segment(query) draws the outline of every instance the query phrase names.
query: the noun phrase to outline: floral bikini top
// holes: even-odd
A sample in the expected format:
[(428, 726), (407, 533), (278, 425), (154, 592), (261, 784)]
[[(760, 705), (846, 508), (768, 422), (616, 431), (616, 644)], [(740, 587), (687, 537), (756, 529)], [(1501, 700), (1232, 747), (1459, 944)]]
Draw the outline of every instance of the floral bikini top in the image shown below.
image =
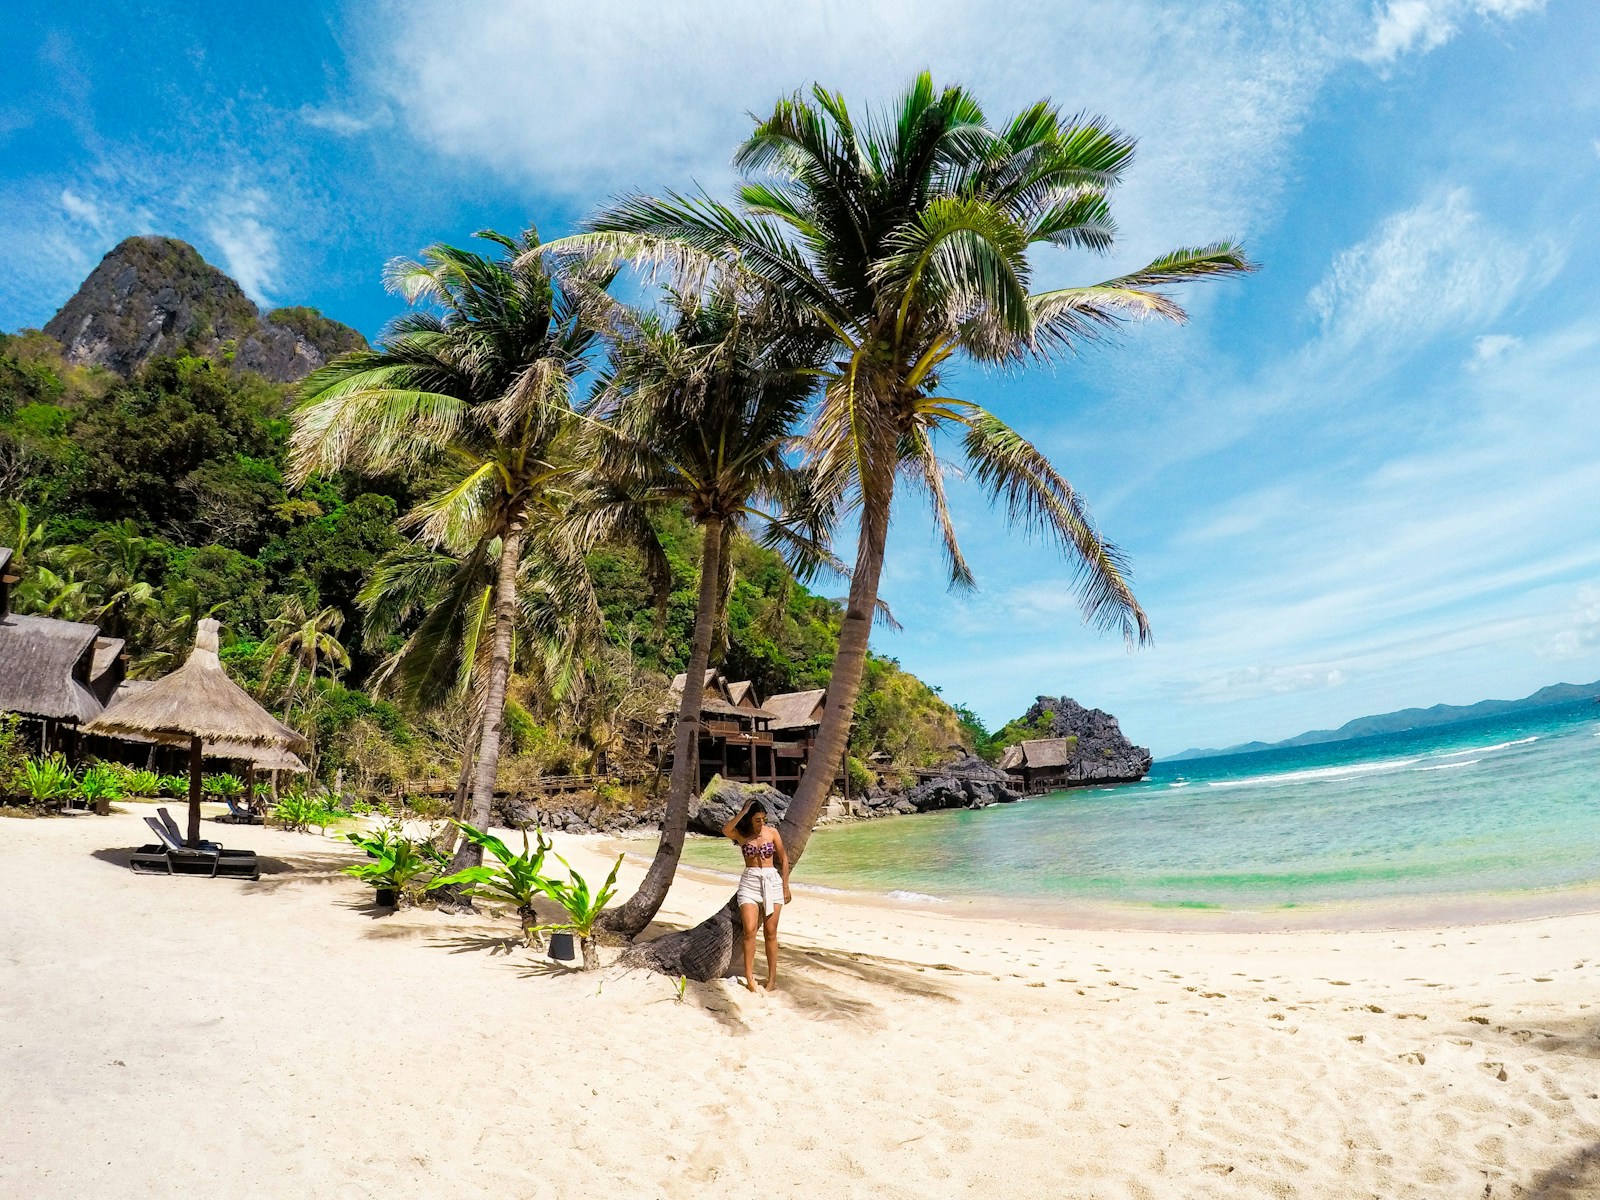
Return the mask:
[(773, 859), (775, 852), (775, 842), (769, 841), (742, 843), (740, 849), (745, 859), (750, 862), (769, 862)]

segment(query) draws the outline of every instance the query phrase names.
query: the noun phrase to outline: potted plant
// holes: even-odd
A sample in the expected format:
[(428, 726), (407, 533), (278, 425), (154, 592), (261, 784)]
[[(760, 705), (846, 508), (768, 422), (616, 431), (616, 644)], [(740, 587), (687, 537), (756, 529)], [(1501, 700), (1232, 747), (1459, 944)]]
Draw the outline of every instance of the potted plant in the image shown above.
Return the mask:
[(583, 970), (588, 971), (598, 968), (598, 958), (593, 935), (594, 927), (610, 899), (616, 894), (615, 882), (624, 858), (619, 854), (605, 882), (597, 892), (592, 893), (586, 881), (563, 857), (556, 855), (567, 870), (570, 879), (565, 881), (545, 880), (542, 890), (564, 909), (568, 918), (567, 923), (543, 927), (552, 931), (566, 931), (578, 936), (582, 954)]
[(127, 772), (123, 780), (123, 786), (126, 795), (133, 798), (153, 798), (161, 793), (161, 781), (159, 776), (150, 770), (133, 769)]
[(521, 854), (515, 853), (499, 838), (463, 822), (456, 822), (464, 837), (486, 850), (495, 859), (494, 863), (467, 868), (429, 883), (429, 890), (459, 886), (474, 896), (485, 896), (515, 905), (522, 924), (525, 944), (532, 946), (539, 930), (533, 903), (534, 896), (548, 893), (542, 873), (543, 861), (552, 844), (539, 830), (535, 828), (536, 845), (530, 850), (525, 830)]
[(76, 783), (76, 794), (99, 815), (109, 815), (112, 801), (122, 799), (125, 794), (117, 772), (108, 764), (98, 763), (84, 769)]
[(380, 907), (397, 908), (404, 895), (407, 885), (438, 865), (437, 856), (429, 852), (430, 848), (406, 836), (397, 825), (363, 833), (346, 833), (345, 838), (368, 854), (368, 861), (355, 863), (346, 868), (345, 872), (375, 888), (375, 903)]

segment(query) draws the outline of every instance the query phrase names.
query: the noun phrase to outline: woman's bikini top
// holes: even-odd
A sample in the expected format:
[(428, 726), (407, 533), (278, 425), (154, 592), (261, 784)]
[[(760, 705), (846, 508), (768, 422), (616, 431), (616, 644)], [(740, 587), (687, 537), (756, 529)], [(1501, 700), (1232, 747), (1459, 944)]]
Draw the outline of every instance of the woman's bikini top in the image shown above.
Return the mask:
[(745, 859), (755, 861), (771, 860), (775, 853), (775, 843), (770, 841), (742, 843), (739, 847)]

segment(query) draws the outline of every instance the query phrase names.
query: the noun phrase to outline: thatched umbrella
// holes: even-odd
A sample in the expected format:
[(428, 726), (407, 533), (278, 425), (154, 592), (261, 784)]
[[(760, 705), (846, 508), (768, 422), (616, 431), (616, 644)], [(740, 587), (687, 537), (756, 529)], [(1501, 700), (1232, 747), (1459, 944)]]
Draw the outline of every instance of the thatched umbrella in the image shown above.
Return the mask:
[(136, 735), (169, 745), (190, 745), (188, 844), (196, 847), (200, 841), (200, 804), (205, 743), (231, 743), (243, 747), (295, 751), (307, 748), (306, 739), (268, 713), (226, 674), (218, 657), (218, 621), (206, 618), (199, 623), (194, 650), (183, 666), (143, 690), (118, 701), (82, 728), (85, 733), (118, 737)]

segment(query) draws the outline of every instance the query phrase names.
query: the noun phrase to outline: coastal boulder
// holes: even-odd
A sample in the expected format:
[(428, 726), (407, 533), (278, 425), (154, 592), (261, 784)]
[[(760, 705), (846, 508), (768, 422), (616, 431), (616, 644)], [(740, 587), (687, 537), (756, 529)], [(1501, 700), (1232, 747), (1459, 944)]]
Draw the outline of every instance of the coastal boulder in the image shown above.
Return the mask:
[(713, 778), (690, 813), (690, 829), (712, 836), (721, 836), (724, 825), (743, 808), (750, 799), (759, 799), (766, 808), (769, 822), (776, 823), (786, 814), (790, 798), (768, 784), (747, 784), (723, 779), (718, 776)]
[(970, 754), (940, 768), (940, 774), (924, 780), (908, 791), (906, 798), (916, 811), (923, 812), (954, 808), (981, 809), (995, 804), (1014, 802), (1021, 798), (1008, 773)]

